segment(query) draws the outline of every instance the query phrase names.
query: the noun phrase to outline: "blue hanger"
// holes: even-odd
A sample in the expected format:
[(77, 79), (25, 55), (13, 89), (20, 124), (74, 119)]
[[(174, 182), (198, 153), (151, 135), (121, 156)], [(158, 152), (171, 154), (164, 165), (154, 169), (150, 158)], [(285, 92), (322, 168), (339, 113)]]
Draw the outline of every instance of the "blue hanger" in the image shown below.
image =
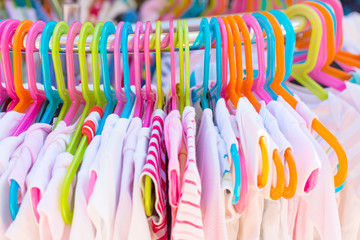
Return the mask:
[(204, 109), (209, 108), (209, 105), (207, 101), (207, 96), (209, 82), (210, 60), (210, 52), (211, 44), (210, 27), (207, 19), (206, 18), (202, 18), (199, 28), (200, 32), (194, 43), (190, 48), (191, 49), (197, 49), (201, 47), (203, 45), (205, 45), (204, 64), (203, 86), (200, 88), (192, 92), (192, 96), (193, 100), (197, 100), (195, 96), (197, 96), (197, 92), (201, 90), (203, 91), (201, 96), (200, 98), (203, 110)]
[(215, 100), (215, 102), (222, 97), (219, 95), (221, 94), (222, 80), (222, 45), (220, 28), (219, 23), (216, 17), (212, 17), (210, 21), (210, 28), (212, 37), (211, 40), (212, 43), (215, 37), (216, 41), (216, 74), (217, 78), (216, 80), (216, 84), (210, 91), (211, 95)]
[(55, 21), (51, 21), (46, 24), (41, 37), (40, 48), (40, 54), (42, 70), (44, 82), (44, 88), (46, 97), (49, 103), (42, 118), (40, 122), (50, 124), (60, 103), (63, 102), (59, 95), (58, 91), (52, 88), (52, 81), (50, 69), (49, 56), (49, 50), (50, 52), (49, 43), (55, 27), (57, 23)]
[(106, 22), (103, 27), (102, 31), (99, 45), (100, 53), (101, 67), (103, 82), (105, 96), (107, 100), (107, 104), (104, 113), (103, 117), (99, 123), (99, 127), (97, 133), (97, 134), (101, 134), (107, 117), (109, 115), (112, 113), (115, 107), (117, 101), (116, 100), (116, 96), (115, 91), (111, 89), (111, 83), (109, 71), (108, 61), (107, 46), (107, 42), (109, 35), (114, 34), (115, 34), (116, 30), (115, 25), (111, 22)]
[(123, 59), (124, 84), (126, 99), (127, 100), (123, 111), (121, 115), (121, 118), (129, 118), (135, 101), (136, 95), (131, 91), (130, 84), (129, 70), (128, 49), (128, 35), (133, 33), (133, 30), (130, 23), (129, 22), (125, 22), (123, 28), (121, 43), (121, 48)]
[(188, 10), (186, 12), (182, 17), (183, 18), (188, 18), (197, 17), (201, 15), (203, 13), (207, 6), (207, 1), (201, 0), (194, 0), (193, 3), (192, 7)]
[(267, 84), (273, 82), (275, 71), (275, 64), (276, 60), (275, 47), (275, 35), (272, 26), (269, 21), (263, 14), (259, 13), (253, 13), (252, 15), (257, 19), (261, 28), (265, 31), (267, 38), (266, 38), (268, 50), (267, 51), (267, 63), (266, 78), (266, 82), (263, 87), (273, 99), (276, 99), (277, 97), (276, 93), (271, 89), (269, 84)]
[[(273, 15), (275, 16), (278, 21), (284, 28), (286, 33), (285, 54), (285, 73), (283, 81), (281, 82), (281, 86), (285, 89), (292, 95), (293, 95), (286, 85), (285, 86), (285, 82), (288, 78), (289, 79), (292, 69), (293, 61), (295, 46), (296, 38), (294, 29), (288, 17), (282, 12), (278, 10), (270, 10), (269, 12)], [(269, 87), (273, 80), (272, 78), (271, 81), (267, 83), (268, 88)], [(272, 95), (273, 99), (275, 98)]]

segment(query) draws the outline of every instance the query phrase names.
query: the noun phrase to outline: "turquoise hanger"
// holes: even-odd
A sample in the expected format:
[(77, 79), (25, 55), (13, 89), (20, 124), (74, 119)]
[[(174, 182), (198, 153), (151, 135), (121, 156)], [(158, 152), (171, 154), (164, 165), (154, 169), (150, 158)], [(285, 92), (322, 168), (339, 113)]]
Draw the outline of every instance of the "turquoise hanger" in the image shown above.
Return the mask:
[[(285, 73), (283, 81), (281, 82), (281, 86), (292, 95), (293, 95), (286, 85), (285, 86), (285, 82), (288, 78), (289, 79), (292, 69), (294, 53), (295, 47), (296, 37), (294, 29), (288, 17), (282, 12), (278, 10), (270, 10), (269, 12), (273, 15), (284, 28), (286, 33), (285, 54)], [(273, 81), (271, 78), (270, 82), (267, 82), (267, 87), (269, 88)], [(277, 97), (270, 94), (273, 99), (276, 99)]]
[(108, 60), (107, 43), (109, 35), (115, 34), (116, 30), (115, 25), (111, 22), (106, 22), (103, 27), (102, 31), (99, 45), (100, 53), (101, 67), (103, 82), (105, 96), (107, 100), (107, 104), (104, 113), (103, 117), (99, 123), (99, 127), (97, 133), (97, 134), (101, 134), (107, 117), (109, 115), (112, 113), (115, 107), (117, 101), (115, 91), (111, 89), (111, 83), (109, 71)]
[(195, 101), (197, 100), (197, 92), (201, 90), (202, 90), (202, 94), (200, 98), (202, 107), (204, 109), (209, 108), (209, 105), (207, 100), (207, 96), (209, 82), (210, 60), (210, 52), (211, 44), (210, 27), (207, 19), (206, 18), (202, 18), (199, 28), (200, 32), (195, 40), (194, 44), (189, 48), (192, 49), (197, 49), (203, 46), (204, 45), (205, 46), (204, 63), (204, 67), (203, 84), (202, 88), (200, 88), (192, 92), (192, 97), (194, 102)]
[(215, 99), (215, 102), (219, 99), (221, 98), (222, 78), (222, 44), (220, 28), (218, 20), (216, 17), (212, 17), (210, 21), (210, 28), (212, 37), (211, 39), (212, 43), (215, 37), (216, 43), (216, 74), (217, 78), (216, 80), (216, 84), (211, 90), (210, 88), (210, 93), (213, 99)]
[(252, 15), (256, 18), (259, 23), (260, 27), (265, 31), (267, 37), (266, 41), (267, 41), (267, 59), (266, 80), (266, 84), (263, 85), (264, 88), (273, 99), (276, 99), (277, 97), (276, 93), (273, 91), (267, 83), (272, 82), (274, 78), (275, 72), (276, 55), (275, 52), (275, 34), (271, 25), (269, 21), (263, 14), (259, 13), (253, 13)]
[(207, 6), (207, 1), (201, 0), (194, 0), (193, 3), (192, 7), (188, 10), (186, 12), (182, 17), (183, 18), (192, 18), (200, 16), (203, 13)]
[(127, 100), (123, 111), (121, 115), (121, 118), (129, 118), (133, 107), (135, 102), (136, 95), (131, 91), (130, 84), (129, 70), (128, 49), (128, 35), (133, 33), (133, 30), (130, 23), (125, 21), (122, 31), (121, 48), (123, 60), (124, 83), (125, 92), (126, 100)]
[(43, 116), (40, 121), (42, 123), (46, 123), (50, 124), (57, 110), (59, 105), (63, 102), (59, 95), (58, 91), (52, 88), (52, 82), (50, 69), (49, 56), (50, 47), (49, 46), (50, 40), (57, 22), (51, 21), (46, 24), (41, 37), (40, 48), (40, 54), (42, 70), (44, 83), (44, 88), (46, 97), (48, 101), (48, 105)]

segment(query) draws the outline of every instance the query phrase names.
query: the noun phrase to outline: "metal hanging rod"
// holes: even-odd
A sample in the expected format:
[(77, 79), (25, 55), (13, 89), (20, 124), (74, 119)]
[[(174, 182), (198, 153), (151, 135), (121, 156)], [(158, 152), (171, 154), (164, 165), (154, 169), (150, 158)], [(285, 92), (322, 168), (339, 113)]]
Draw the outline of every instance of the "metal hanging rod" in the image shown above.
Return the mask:
[[(202, 18), (191, 18), (187, 19), (188, 23), (189, 31), (189, 42), (190, 46), (193, 44), (198, 36), (200, 23)], [(300, 28), (303, 26), (306, 20), (302, 17), (296, 17), (291, 20), (292, 26), (297, 34), (301, 34), (302, 32)], [(168, 41), (163, 41), (168, 37), (169, 25), (169, 21), (162, 21), (162, 27), (161, 40), (162, 44), (161, 48), (163, 49), (167, 47), (164, 43)], [(113, 52), (113, 42), (116, 35), (111, 35), (108, 37), (107, 46), (108, 52)], [(63, 35), (60, 39), (60, 51), (65, 53), (66, 46), (66, 42), (67, 36)], [(86, 52), (90, 53), (90, 46), (92, 37), (91, 35), (87, 37), (85, 48)], [(128, 41), (129, 45), (129, 52), (133, 51), (132, 50), (132, 45), (134, 34), (129, 34)], [(39, 51), (40, 44), (41, 34), (37, 38), (34, 51)], [(77, 36), (74, 41), (73, 46), (74, 51), (77, 52), (78, 50), (78, 46), (79, 36)], [(255, 42), (254, 35), (253, 31), (250, 31), (250, 36), (254, 44)], [(155, 29), (156, 22), (152, 22), (153, 33)], [(155, 33), (150, 34), (150, 40), (155, 36)], [(176, 20), (173, 20), (175, 31), (176, 29)], [(24, 41), (24, 46), (26, 46), (26, 35)], [(206, 17), (209, 21), (213, 17)], [(52, 48), (50, 39), (50, 52)], [(241, 14), (235, 14), (241, 16), (245, 14), (245, 13)], [(135, 24), (132, 24), (133, 28), (135, 28)], [(283, 28), (283, 33), (285, 36), (285, 31)], [(140, 38), (144, 37), (141, 33)], [(230, 14), (225, 16), (231, 16)], [(143, 24), (145, 28), (145, 23), (143, 23)], [(154, 49), (149, 51), (155, 51)]]

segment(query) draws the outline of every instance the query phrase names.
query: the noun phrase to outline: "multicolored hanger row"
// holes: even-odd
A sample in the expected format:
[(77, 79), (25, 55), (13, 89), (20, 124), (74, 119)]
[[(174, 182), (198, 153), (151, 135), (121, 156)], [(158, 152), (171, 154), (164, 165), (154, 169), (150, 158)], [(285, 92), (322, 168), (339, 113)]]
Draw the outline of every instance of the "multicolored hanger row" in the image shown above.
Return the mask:
[[(82, 126), (91, 109), (95, 106), (104, 110), (104, 115), (100, 121), (96, 134), (101, 134), (106, 117), (113, 112), (124, 118), (135, 116), (142, 117), (145, 126), (150, 126), (150, 118), (154, 108), (163, 108), (165, 104), (161, 76), (161, 64), (156, 64), (156, 90), (151, 88), (150, 57), (150, 50), (155, 50), (156, 63), (161, 63), (161, 51), (171, 51), (171, 91), (173, 96), (177, 95), (175, 77), (175, 51), (178, 51), (180, 79), (179, 105), (175, 98), (171, 98), (171, 108), (182, 110), (192, 101), (200, 100), (204, 109), (210, 107), (211, 103), (223, 97), (236, 107), (239, 99), (245, 97), (250, 101), (256, 110), (260, 111), (260, 104), (255, 96), (267, 103), (281, 96), (295, 109), (298, 102), (283, 82), (293, 78), (309, 89), (322, 100), (327, 99), (327, 93), (319, 83), (341, 91), (346, 88), (344, 82), (351, 73), (332, 68), (329, 64), (337, 60), (345, 69), (360, 63), (357, 56), (341, 51), (341, 5), (335, 0), (326, 0), (327, 4), (311, 1), (291, 6), (283, 12), (276, 10), (236, 16), (213, 17), (209, 20), (205, 18), (201, 19), (197, 37), (191, 46), (189, 40), (189, 29), (187, 20), (176, 20), (176, 30), (173, 21), (169, 21), (169, 32), (162, 38), (162, 23), (157, 21), (154, 35), (150, 21), (144, 25), (139, 21), (133, 29), (129, 22), (120, 22), (116, 27), (110, 22), (104, 23), (100, 22), (94, 27), (89, 21), (83, 24), (76, 22), (69, 26), (64, 22), (38, 22), (11, 20), (0, 21), (0, 52), (5, 86), (0, 84), (0, 103), (5, 111), (13, 110), (27, 114), (12, 135), (16, 136), (28, 129), (33, 122), (51, 123), (55, 113), (59, 110), (55, 125), (62, 119), (69, 125), (74, 121), (77, 112), (81, 112), (75, 132), (67, 149), (74, 157), (63, 183), (61, 199), (61, 213), (67, 225), (71, 223), (73, 214), (69, 202), (71, 185), (78, 170), (86, 148), (89, 143), (86, 134), (82, 134)], [(261, 189), (268, 183), (269, 166), (271, 159), (276, 167), (277, 185), (271, 188), (270, 198), (275, 199), (282, 197), (289, 199), (294, 196), (297, 184), (297, 168), (291, 150), (287, 149), (284, 154), (288, 168), (283, 167), (279, 151), (274, 151), (270, 156), (263, 138), (258, 142), (262, 155), (262, 171), (258, 176), (258, 185)], [(312, 129), (322, 137), (336, 152), (338, 159), (338, 170), (334, 177), (335, 187), (338, 192), (345, 182), (348, 168), (346, 155), (338, 140), (315, 118), (312, 123)], [(204, 63), (203, 86), (190, 93), (190, 50), (204, 48)], [(240, 158), (238, 150), (235, 145), (230, 148), (235, 169), (234, 204), (238, 202), (243, 190), (241, 186), (244, 179), (241, 173)], [(148, 177), (144, 183), (144, 201), (146, 214), (151, 216), (154, 206), (152, 180)], [(18, 211), (18, 197), (19, 186), (15, 181), (11, 181), (9, 196), (10, 214), (14, 220)], [(211, 47), (216, 45), (216, 83), (211, 86), (209, 79)], [(75, 78), (73, 42), (77, 36), (81, 86), (81, 91)], [(40, 49), (41, 77), (36, 72), (34, 61), (35, 43), (41, 33)], [(64, 74), (60, 57), (60, 39), (66, 34), (66, 77)], [(89, 35), (93, 35), (90, 46), (91, 52), (92, 84), (89, 86), (88, 67), (89, 60), (86, 56), (86, 42)], [(110, 76), (110, 71), (108, 54), (109, 36), (114, 34), (113, 58), (110, 62), (114, 67), (114, 76)], [(256, 41), (258, 69), (253, 70), (252, 39)], [(297, 15), (307, 20), (295, 30), (291, 22)], [(33, 190), (31, 197), (35, 207), (39, 203), (40, 193)], [(145, 87), (143, 90), (141, 77), (143, 62), (145, 67)], [(26, 66), (27, 84), (23, 84), (22, 67)], [(285, 184), (285, 169), (289, 169), (289, 184)], [(131, 88), (130, 74), (134, 74), (134, 93)], [(21, 51), (25, 48), (26, 62), (22, 62)], [(97, 176), (91, 176), (90, 187), (94, 186)], [(304, 37), (300, 40), (296, 39), (296, 32), (302, 32)], [(245, 52), (245, 67), (242, 61), (242, 47)], [(12, 59), (8, 50), (12, 42)], [(250, 28), (254, 33), (254, 39), (250, 38)], [(52, 61), (49, 60), (50, 40)], [(129, 63), (129, 51), (134, 53)], [(134, 35), (129, 44), (129, 34)], [(281, 26), (285, 31), (286, 43)], [(209, 101), (208, 91), (213, 101)], [(27, 43), (23, 46), (25, 35)]]

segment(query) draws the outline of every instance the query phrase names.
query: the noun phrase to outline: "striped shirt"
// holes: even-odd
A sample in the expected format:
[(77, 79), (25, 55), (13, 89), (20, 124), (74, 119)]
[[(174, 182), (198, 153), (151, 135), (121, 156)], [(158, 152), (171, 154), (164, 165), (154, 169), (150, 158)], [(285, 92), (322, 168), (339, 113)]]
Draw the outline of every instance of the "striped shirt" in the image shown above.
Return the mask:
[(155, 212), (150, 218), (150, 228), (152, 231), (152, 239), (167, 239), (167, 225), (166, 204), (167, 200), (166, 189), (166, 171), (165, 152), (164, 129), (164, 124), (165, 114), (163, 110), (157, 109), (152, 120), (152, 128), (148, 151), (145, 165), (142, 171), (141, 176), (141, 181), (143, 184), (145, 180), (145, 176), (149, 176), (151, 178), (155, 188)]
[(200, 210), (201, 192), (201, 182), (196, 162), (195, 136), (196, 132), (195, 115), (195, 111), (193, 107), (185, 107), (183, 114), (182, 125), (183, 123), (184, 138), (187, 149), (187, 160), (184, 174), (183, 176), (181, 192), (175, 223), (172, 234), (172, 239), (204, 239), (204, 233), (201, 209)]

